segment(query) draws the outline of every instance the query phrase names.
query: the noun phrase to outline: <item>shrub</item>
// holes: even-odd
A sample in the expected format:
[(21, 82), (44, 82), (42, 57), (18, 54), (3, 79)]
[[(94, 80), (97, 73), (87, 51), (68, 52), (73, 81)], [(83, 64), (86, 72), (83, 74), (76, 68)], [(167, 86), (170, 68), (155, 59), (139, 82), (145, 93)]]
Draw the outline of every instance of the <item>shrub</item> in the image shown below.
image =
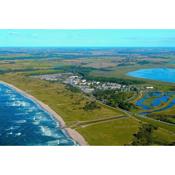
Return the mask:
[(100, 105), (99, 107), (95, 101), (90, 101), (92, 102), (86, 102), (85, 106), (82, 108), (87, 111), (97, 109), (101, 108), (100, 107)]

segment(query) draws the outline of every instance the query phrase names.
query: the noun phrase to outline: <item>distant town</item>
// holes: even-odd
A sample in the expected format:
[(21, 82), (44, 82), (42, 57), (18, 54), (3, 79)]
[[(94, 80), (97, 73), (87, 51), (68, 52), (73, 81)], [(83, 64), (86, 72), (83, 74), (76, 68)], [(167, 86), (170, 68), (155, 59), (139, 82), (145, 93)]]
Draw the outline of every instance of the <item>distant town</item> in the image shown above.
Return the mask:
[(66, 84), (68, 84), (74, 87), (78, 88), (85, 93), (89, 94), (96, 90), (113, 90), (128, 91), (135, 89), (136, 90), (151, 90), (155, 88), (153, 86), (141, 87), (136, 86), (132, 85), (125, 85), (117, 83), (109, 82), (92, 81), (84, 79), (83, 77), (79, 75), (75, 75), (72, 73), (56, 73), (58, 74), (54, 74), (36, 75), (31, 77), (36, 78), (38, 78), (42, 80), (53, 81), (60, 81)]

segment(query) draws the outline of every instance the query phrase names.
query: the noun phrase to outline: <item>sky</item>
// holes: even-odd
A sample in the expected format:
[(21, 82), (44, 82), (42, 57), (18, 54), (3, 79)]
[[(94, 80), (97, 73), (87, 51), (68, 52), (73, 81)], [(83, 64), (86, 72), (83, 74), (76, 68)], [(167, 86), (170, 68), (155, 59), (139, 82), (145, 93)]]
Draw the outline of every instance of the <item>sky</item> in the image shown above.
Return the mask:
[(137, 29), (139, 30), (131, 29), (133, 30), (126, 29), (128, 30), (117, 30), (103, 29), (75, 30), (52, 30), (24, 29), (20, 30), (14, 29), (5, 29), (0, 31), (0, 47), (175, 47), (175, 30), (143, 30)]

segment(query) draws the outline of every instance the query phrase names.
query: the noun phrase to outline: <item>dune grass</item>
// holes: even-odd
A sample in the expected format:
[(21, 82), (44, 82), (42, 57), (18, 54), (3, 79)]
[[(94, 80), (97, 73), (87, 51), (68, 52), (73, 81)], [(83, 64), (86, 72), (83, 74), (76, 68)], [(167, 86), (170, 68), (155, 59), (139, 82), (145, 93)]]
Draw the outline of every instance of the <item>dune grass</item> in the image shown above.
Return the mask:
[(24, 76), (20, 74), (5, 74), (7, 75), (2, 75), (1, 74), (0, 79), (12, 84), (21, 89), (34, 96), (40, 100), (48, 105), (59, 114), (62, 116), (66, 123), (70, 124), (72, 122), (80, 121), (84, 121), (98, 119), (106, 117), (112, 117), (122, 115), (122, 112), (118, 111), (117, 109), (113, 109), (97, 102), (97, 104), (99, 108), (92, 110), (87, 111), (83, 109), (84, 105), (91, 100), (87, 98), (86, 99), (85, 95), (80, 92), (74, 93), (64, 87), (66, 86), (60, 83), (53, 83)]
[[(114, 117), (116, 116), (127, 115), (117, 109), (108, 107), (98, 102), (96, 104), (100, 107), (92, 110), (83, 110), (83, 106), (92, 99), (86, 97), (83, 93), (79, 92), (73, 92), (66, 88), (65, 85), (57, 82), (54, 83), (50, 82), (29, 77), (21, 73), (11, 73), (7, 74), (0, 74), (0, 80), (5, 81), (16, 86), (17, 87), (34, 96), (49, 106), (62, 117), (68, 126), (69, 126), (77, 122), (83, 122), (88, 123), (88, 121)], [(131, 117), (124, 118), (120, 118), (115, 120), (110, 120), (103, 122), (96, 123), (91, 125), (84, 125), (77, 128), (76, 129), (87, 141), (90, 145), (130, 145), (133, 138), (133, 134), (137, 132), (140, 126), (143, 122), (147, 122), (156, 125), (158, 128), (154, 135), (154, 138), (160, 141), (161, 144), (174, 142), (175, 140), (174, 134), (175, 130), (174, 126), (171, 126), (148, 119), (143, 119)]]

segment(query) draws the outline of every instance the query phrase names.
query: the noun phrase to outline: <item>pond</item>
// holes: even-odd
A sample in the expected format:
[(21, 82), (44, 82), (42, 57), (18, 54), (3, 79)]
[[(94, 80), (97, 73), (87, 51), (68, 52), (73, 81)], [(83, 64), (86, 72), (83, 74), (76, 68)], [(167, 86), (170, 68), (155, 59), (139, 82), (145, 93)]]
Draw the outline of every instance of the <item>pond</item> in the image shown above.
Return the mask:
[[(136, 102), (135, 104), (143, 110), (145, 111), (140, 114), (148, 114), (154, 112), (158, 112), (166, 110), (173, 107), (174, 105), (175, 107), (175, 98), (173, 98), (171, 97), (175, 95), (175, 92), (150, 92), (146, 94), (143, 97), (137, 101)], [(162, 108), (161, 107), (160, 109), (161, 105), (163, 105)]]

